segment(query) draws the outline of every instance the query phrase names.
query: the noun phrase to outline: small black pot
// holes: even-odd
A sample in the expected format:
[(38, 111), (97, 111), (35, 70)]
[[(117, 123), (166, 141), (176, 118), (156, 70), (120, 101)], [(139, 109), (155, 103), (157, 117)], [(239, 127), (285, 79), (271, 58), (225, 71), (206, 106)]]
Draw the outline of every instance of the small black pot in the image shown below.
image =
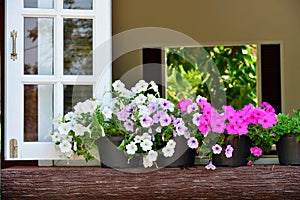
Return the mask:
[(281, 136), (277, 144), (276, 145), (279, 162), (282, 165), (300, 165), (300, 142), (297, 142), (296, 140), (296, 136), (291, 134), (286, 135), (282, 136)]
[(99, 154), (101, 163), (101, 167), (108, 168), (131, 168), (138, 167), (140, 162), (140, 158), (138, 157), (133, 157), (128, 163), (128, 158), (124, 153), (123, 151), (118, 149), (118, 147), (121, 143), (124, 138), (123, 136), (113, 136), (109, 137), (102, 137), (95, 142), (98, 147)]
[(163, 155), (159, 155), (158, 157), (157, 164), (159, 167), (167, 167), (171, 168), (180, 167), (190, 167), (194, 166), (195, 161), (196, 149), (192, 149), (188, 147), (187, 142), (187, 140), (182, 136), (178, 137), (175, 137), (174, 139), (176, 143), (175, 150), (175, 151), (172, 157), (164, 157)]
[[(248, 136), (242, 135), (243, 136), (233, 138), (232, 140), (225, 139), (221, 154), (213, 154), (212, 161), (213, 164), (217, 166), (228, 166), (232, 167), (243, 166), (247, 165), (247, 158), (250, 154), (250, 150), (251, 142)], [(231, 158), (227, 158), (225, 155), (224, 150), (225, 149), (227, 145), (230, 145), (234, 148), (233, 153)]]

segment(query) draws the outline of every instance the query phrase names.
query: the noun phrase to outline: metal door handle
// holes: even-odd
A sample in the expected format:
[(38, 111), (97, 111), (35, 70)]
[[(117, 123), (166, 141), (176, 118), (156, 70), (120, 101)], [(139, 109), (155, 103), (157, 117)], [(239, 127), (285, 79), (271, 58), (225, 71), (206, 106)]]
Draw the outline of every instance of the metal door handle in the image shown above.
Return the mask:
[(17, 31), (14, 30), (9, 33), (11, 33), (12, 41), (12, 47), (11, 58), (14, 62), (17, 58), (16, 47), (16, 43)]

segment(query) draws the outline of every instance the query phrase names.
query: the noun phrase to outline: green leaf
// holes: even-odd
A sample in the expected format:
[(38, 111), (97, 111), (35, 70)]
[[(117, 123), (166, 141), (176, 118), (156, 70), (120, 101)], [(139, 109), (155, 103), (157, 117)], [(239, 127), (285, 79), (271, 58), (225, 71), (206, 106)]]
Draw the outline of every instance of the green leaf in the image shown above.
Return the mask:
[(300, 142), (300, 136), (299, 134), (296, 138), (296, 141), (299, 142)]

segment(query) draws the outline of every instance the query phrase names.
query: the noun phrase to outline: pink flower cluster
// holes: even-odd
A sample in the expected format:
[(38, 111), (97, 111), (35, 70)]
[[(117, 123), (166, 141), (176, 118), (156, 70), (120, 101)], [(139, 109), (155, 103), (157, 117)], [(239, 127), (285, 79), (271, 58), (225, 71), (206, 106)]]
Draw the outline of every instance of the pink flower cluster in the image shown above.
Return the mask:
[[(240, 110), (236, 110), (231, 106), (222, 106), (223, 113), (219, 114), (217, 110), (213, 108), (209, 102), (203, 98), (199, 98), (198, 105), (201, 109), (201, 113), (197, 116), (198, 125), (197, 123), (198, 129), (205, 137), (210, 131), (217, 133), (224, 133), (226, 130), (229, 135), (234, 134), (240, 135), (244, 135), (248, 133), (248, 126), (251, 124), (260, 124), (264, 128), (268, 128), (276, 124), (276, 116), (274, 108), (269, 104), (265, 102), (261, 104), (261, 107), (255, 107), (251, 104), (246, 105)], [(178, 108), (182, 111), (187, 111), (189, 106), (193, 104), (191, 100), (182, 99), (178, 104)]]
[(248, 126), (251, 124), (255, 124), (253, 125), (259, 124), (265, 129), (270, 127), (276, 124), (276, 116), (274, 108), (269, 104), (265, 102), (260, 105), (262, 106), (256, 108), (251, 104), (246, 105), (243, 109), (237, 111), (232, 108), (233, 107), (228, 106), (224, 106), (223, 110), (224, 110), (228, 120), (228, 125), (227, 123), (226, 129), (229, 135), (232, 134), (236, 134), (240, 135), (247, 134), (248, 132)]

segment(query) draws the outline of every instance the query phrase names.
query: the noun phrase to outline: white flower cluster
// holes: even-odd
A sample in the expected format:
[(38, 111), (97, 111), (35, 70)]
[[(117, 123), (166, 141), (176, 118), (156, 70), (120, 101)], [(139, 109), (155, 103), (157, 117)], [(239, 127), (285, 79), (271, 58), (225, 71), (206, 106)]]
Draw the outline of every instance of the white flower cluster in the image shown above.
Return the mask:
[(77, 143), (73, 142), (73, 138), (70, 134), (69, 136), (70, 131), (73, 131), (75, 136), (82, 136), (86, 133), (91, 133), (89, 126), (89, 123), (81, 116), (84, 114), (91, 116), (94, 112), (97, 106), (94, 100), (86, 100), (85, 102), (81, 102), (77, 103), (74, 107), (74, 112), (69, 112), (62, 118), (64, 119), (57, 119), (53, 120), (55, 126), (57, 126), (57, 127), (53, 133), (51, 134), (52, 140), (59, 148), (62, 153), (67, 157), (69, 158), (73, 156), (74, 151), (77, 151)]
[(129, 90), (125, 88), (125, 84), (121, 81), (120, 80), (116, 80), (112, 85), (113, 86), (113, 90), (119, 93), (120, 97), (130, 98), (142, 92), (144, 92), (148, 90), (150, 85), (150, 87), (156, 94), (158, 91), (158, 87), (154, 81), (152, 81), (149, 83), (145, 82), (144, 80), (140, 80), (140, 81), (136, 83), (136, 85)]
[[(126, 145), (126, 150), (127, 154), (132, 155), (134, 155), (138, 149), (138, 146), (140, 146), (145, 153), (146, 151), (146, 155), (144, 156), (143, 157), (143, 164), (145, 168), (154, 166), (153, 165), (153, 161), (154, 162), (157, 160), (158, 156), (158, 152), (152, 149), (153, 142), (151, 140), (151, 135), (147, 134), (149, 133), (144, 133), (142, 136), (136, 135), (133, 141)], [(168, 141), (166, 146), (164, 148), (163, 146), (162, 152), (165, 157), (172, 157), (175, 151), (176, 142), (172, 139)]]

